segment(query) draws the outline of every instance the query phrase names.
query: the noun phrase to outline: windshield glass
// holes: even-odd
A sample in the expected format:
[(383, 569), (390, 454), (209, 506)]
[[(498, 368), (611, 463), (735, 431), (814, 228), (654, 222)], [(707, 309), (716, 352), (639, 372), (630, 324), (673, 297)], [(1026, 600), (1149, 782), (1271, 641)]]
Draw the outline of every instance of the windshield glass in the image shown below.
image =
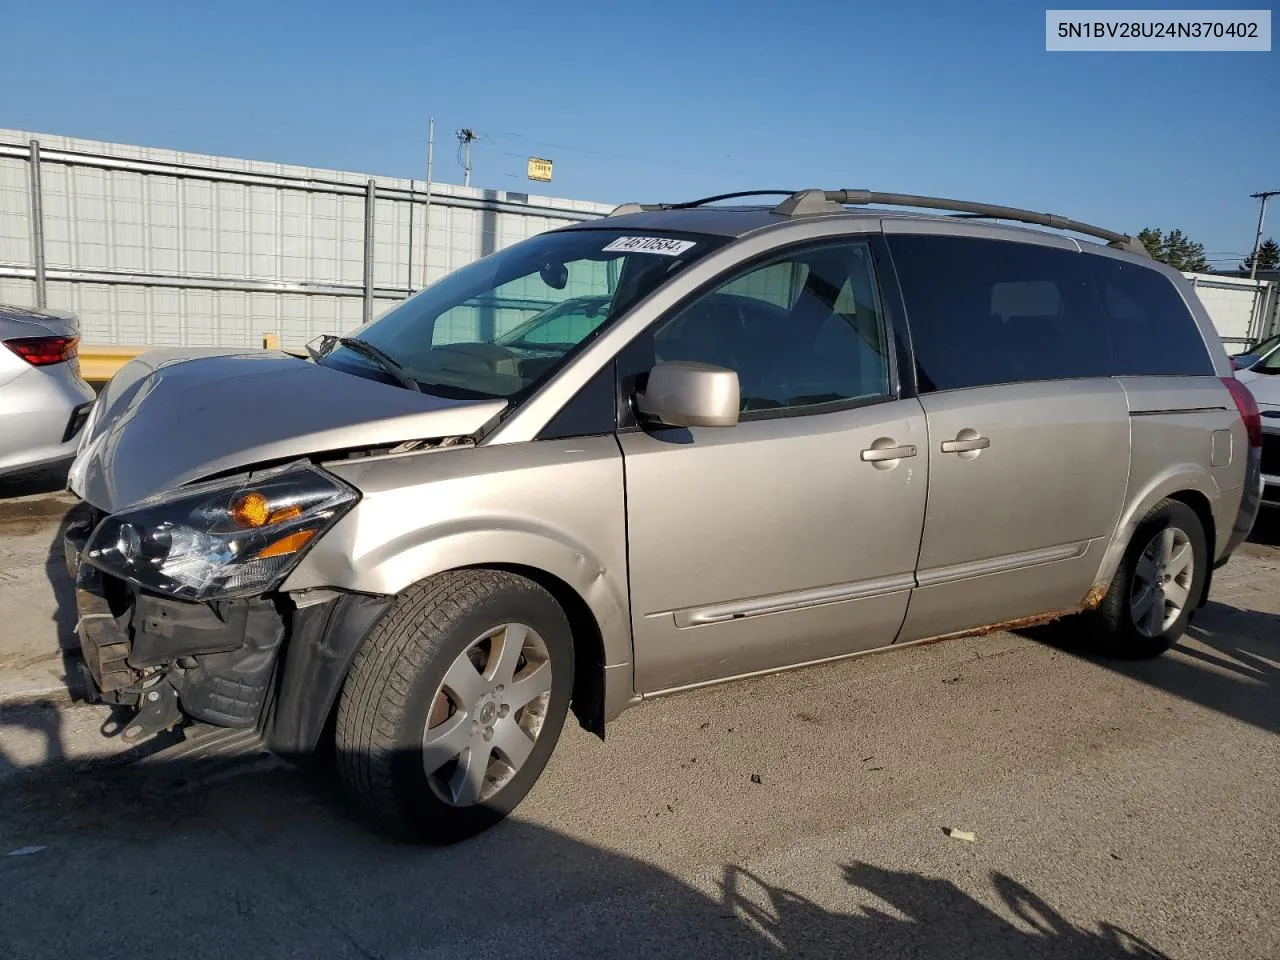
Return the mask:
[(1251, 368), (1255, 371), (1268, 374), (1275, 374), (1280, 373), (1280, 348), (1272, 346), (1270, 352), (1259, 362)]
[(1280, 334), (1264, 340), (1248, 350), (1235, 356), (1235, 358), (1239, 364), (1246, 367), (1255, 363), (1260, 358), (1265, 357), (1273, 351), (1280, 345)]
[[(504, 398), (530, 391), (627, 309), (693, 262), (727, 242), (727, 238), (703, 235), (596, 229), (545, 232), (457, 270), (351, 334), (382, 351), (427, 392), (456, 397)], [(371, 376), (388, 377), (370, 357), (351, 347), (335, 345), (318, 362)]]

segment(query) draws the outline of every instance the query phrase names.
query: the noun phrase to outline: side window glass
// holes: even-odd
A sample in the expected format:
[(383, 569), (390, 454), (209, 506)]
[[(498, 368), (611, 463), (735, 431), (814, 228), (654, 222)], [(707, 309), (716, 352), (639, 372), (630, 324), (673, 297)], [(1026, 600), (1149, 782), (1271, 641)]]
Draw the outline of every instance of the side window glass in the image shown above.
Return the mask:
[(1213, 375), (1213, 365), (1193, 316), (1169, 280), (1153, 269), (1103, 256), (1089, 255), (1090, 267), (1106, 317), (1112, 357), (1112, 370), (1117, 375)]
[(1076, 252), (1025, 243), (966, 237), (922, 235), (893, 235), (888, 240), (902, 288), (917, 364), (918, 382), (922, 390), (942, 390), (1030, 381), (1103, 376), (1109, 375), (1105, 328), (1087, 270), (1086, 257)]
[(889, 392), (888, 347), (868, 245), (858, 241), (800, 250), (736, 276), (658, 325), (653, 333), (654, 361), (695, 360), (724, 367), (738, 372), (743, 415), (812, 407), (817, 408), (888, 396)]
[(720, 292), (740, 295), (756, 299), (783, 309), (790, 309), (807, 275), (807, 265), (793, 260), (789, 260), (760, 267), (724, 285)]

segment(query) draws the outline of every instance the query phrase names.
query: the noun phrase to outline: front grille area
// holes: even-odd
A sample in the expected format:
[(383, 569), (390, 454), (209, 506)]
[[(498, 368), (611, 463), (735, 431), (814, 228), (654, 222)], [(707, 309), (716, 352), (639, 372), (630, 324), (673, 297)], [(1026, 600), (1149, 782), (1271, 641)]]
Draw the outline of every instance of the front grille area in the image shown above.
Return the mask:
[(1263, 438), (1261, 461), (1261, 469), (1262, 473), (1272, 476), (1280, 475), (1280, 434), (1265, 432)]

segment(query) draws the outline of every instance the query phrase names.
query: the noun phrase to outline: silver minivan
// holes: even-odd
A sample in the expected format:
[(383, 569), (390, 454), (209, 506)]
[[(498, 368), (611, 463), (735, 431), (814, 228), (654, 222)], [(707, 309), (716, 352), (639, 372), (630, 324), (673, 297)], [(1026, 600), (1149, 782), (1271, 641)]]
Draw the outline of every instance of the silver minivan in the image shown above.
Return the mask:
[(291, 761), (330, 752), (352, 796), (372, 817), (408, 838), (447, 843), (477, 833), (511, 812), (543, 771), (569, 712), (598, 736), (627, 706), (670, 692), (944, 638), (1068, 617), (1119, 657), (1154, 657), (1175, 642), (1257, 515), (1260, 416), (1189, 285), (1128, 236), (1053, 216), (965, 202), (851, 190), (807, 190), (772, 203), (724, 206), (735, 194), (682, 204), (624, 205), (607, 217), (542, 233), (458, 270), (345, 337), (323, 336), (302, 357), (280, 352), (155, 350), (124, 366), (95, 405), (68, 482), (91, 516), (67, 533), (85, 670), (94, 698), (136, 707), (124, 738), (213, 725)]

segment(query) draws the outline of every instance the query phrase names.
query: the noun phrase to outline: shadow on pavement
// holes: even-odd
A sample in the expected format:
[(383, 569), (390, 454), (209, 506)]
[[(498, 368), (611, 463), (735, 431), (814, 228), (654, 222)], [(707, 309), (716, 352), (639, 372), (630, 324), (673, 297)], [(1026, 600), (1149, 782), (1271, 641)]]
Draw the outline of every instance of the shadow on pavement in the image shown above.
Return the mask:
[(1195, 614), (1185, 637), (1167, 653), (1153, 659), (1134, 661), (1107, 656), (1071, 622), (1056, 623), (1017, 632), (1024, 636), (1095, 663), (1117, 673), (1272, 733), (1280, 733), (1280, 636), (1280, 617), (1211, 600)]
[(418, 847), (387, 840), (350, 814), (327, 780), (293, 771), (243, 775), (230, 782), (183, 785), (181, 769), (109, 767), (31, 771), (4, 778), (5, 809), (0, 810), (0, 875), (5, 891), (0, 956), (27, 958), (182, 956), (186, 958), (265, 957), (650, 957), (983, 958), (1156, 958), (1164, 955), (1119, 928), (1081, 929), (1011, 877), (993, 872), (989, 900), (1003, 904), (1003, 913), (992, 910), (946, 880), (861, 863), (812, 865), (816, 878), (838, 877), (831, 909), (732, 865), (689, 885), (659, 868), (515, 818), (451, 849)]
[(67, 473), (70, 466), (68, 462), (25, 473), (0, 476), (0, 500), (46, 494), (57, 493), (65, 489)]
[[(1280, 733), (1280, 616), (1212, 600), (1194, 614), (1185, 638), (1167, 653), (1151, 660), (1133, 661), (1107, 656), (1070, 619), (1014, 632), (1085, 659), (1118, 673), (1272, 733)], [(1262, 509), (1245, 545), (1238, 552), (1270, 556), (1269, 546), (1280, 545), (1280, 510)]]
[(77, 633), (77, 608), (75, 596), (75, 583), (66, 568), (63, 537), (68, 527), (88, 515), (87, 509), (78, 506), (68, 511), (61, 519), (52, 539), (45, 565), (45, 573), (57, 604), (53, 617), (53, 628), (57, 634), (62, 657), (64, 682), (71, 698), (77, 700), (85, 698), (86, 690), (81, 670), (82, 661)]

